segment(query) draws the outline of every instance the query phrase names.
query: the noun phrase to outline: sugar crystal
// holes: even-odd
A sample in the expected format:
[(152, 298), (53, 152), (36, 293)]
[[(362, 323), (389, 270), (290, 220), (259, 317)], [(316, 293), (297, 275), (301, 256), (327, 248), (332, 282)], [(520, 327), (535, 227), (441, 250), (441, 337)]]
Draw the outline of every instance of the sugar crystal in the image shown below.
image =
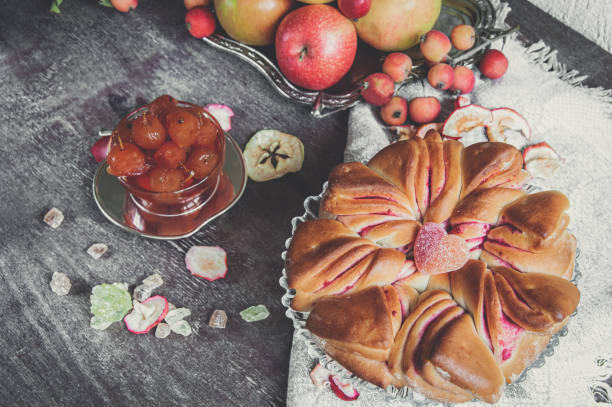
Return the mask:
[(96, 259), (96, 260), (100, 258), (107, 252), (108, 248), (107, 244), (101, 243), (97, 243), (92, 245), (87, 249), (87, 253), (93, 258)]
[(171, 330), (170, 326), (166, 323), (160, 322), (157, 326), (155, 330), (155, 337), (160, 338), (165, 338), (170, 334)]
[(58, 209), (54, 207), (53, 207), (46, 213), (43, 219), (45, 223), (46, 223), (51, 227), (55, 229), (59, 227), (63, 221), (64, 220), (64, 216), (62, 212)]
[(151, 287), (141, 284), (134, 289), (133, 298), (140, 302), (144, 301), (150, 297), (152, 293), (152, 291)]
[(227, 321), (228, 320), (227, 315), (224, 310), (215, 310), (212, 314), (209, 321), (209, 325), (210, 327), (223, 329), (226, 327)]
[(173, 333), (174, 332), (183, 336), (189, 336), (192, 332), (190, 324), (186, 321), (185, 320), (181, 320), (171, 325), (170, 326), (170, 327)]
[(254, 322), (259, 321), (265, 319), (270, 315), (268, 310), (265, 305), (260, 304), (256, 306), (252, 306), (240, 312), (241, 317), (247, 322)]
[(172, 325), (178, 322), (191, 315), (191, 311), (187, 308), (177, 308), (168, 312), (165, 318), (165, 320), (168, 324)]
[(51, 290), (55, 293), (60, 296), (66, 296), (69, 292), (71, 287), (71, 283), (68, 277), (64, 273), (58, 272), (54, 272), (50, 284)]
[(159, 274), (156, 273), (149, 276), (142, 281), (142, 285), (149, 287), (152, 290), (159, 287), (163, 284), (163, 280)]

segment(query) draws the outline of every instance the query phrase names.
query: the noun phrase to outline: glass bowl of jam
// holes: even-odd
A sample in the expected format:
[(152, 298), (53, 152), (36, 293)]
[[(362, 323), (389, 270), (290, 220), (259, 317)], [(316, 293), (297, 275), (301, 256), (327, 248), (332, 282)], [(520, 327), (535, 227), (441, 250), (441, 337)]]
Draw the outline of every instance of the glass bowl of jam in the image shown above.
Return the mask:
[(145, 234), (160, 236), (173, 236), (184, 235), (196, 229), (210, 213), (205, 209), (210, 205), (231, 186), (228, 178), (223, 172), (225, 153), (225, 133), (212, 115), (203, 108), (191, 103), (179, 101), (164, 94), (149, 104), (137, 108), (121, 120), (112, 133), (106, 171), (117, 178), (126, 192), (123, 214), (125, 223), (131, 228)]

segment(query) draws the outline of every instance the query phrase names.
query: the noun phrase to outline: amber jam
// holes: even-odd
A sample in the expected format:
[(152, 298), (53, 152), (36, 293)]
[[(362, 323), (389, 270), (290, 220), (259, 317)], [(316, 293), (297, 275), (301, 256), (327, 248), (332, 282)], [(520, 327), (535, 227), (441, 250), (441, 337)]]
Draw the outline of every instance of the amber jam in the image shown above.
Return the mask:
[(199, 225), (229, 202), (233, 196), (233, 187), (228, 178), (222, 171), (225, 154), (225, 133), (211, 114), (201, 107), (187, 102), (180, 102), (165, 94), (149, 104), (136, 109), (121, 120), (113, 132), (111, 148), (107, 160), (109, 173), (117, 177), (126, 190), (124, 213), (125, 221), (133, 228), (142, 232), (162, 236), (180, 236), (195, 230)]

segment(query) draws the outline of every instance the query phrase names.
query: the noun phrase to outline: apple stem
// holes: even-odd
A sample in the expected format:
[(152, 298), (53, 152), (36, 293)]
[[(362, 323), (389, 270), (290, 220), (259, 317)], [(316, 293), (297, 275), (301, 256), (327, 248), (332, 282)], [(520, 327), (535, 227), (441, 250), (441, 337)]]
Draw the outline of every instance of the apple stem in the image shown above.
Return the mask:
[(301, 51), (299, 57), (299, 61), (301, 62), (306, 54), (307, 54), (307, 49), (305, 46)]
[(181, 185), (183, 185), (187, 183), (189, 181), (194, 177), (195, 173), (192, 169), (190, 172), (189, 170), (189, 174), (187, 178), (181, 182)]
[(120, 150), (123, 151), (124, 149), (124, 147), (120, 136), (118, 135), (117, 134), (117, 138), (120, 148)]

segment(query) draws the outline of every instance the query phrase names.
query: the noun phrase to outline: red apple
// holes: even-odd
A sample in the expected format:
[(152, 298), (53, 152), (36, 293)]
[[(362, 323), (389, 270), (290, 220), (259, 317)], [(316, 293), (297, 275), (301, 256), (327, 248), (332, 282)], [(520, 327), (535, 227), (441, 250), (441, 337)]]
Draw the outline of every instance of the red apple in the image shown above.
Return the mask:
[(426, 123), (433, 122), (436, 118), (440, 112), (441, 108), (440, 102), (434, 97), (418, 97), (411, 100), (408, 108), (410, 117), (414, 122), (419, 123)]
[(367, 103), (376, 106), (381, 106), (387, 104), (392, 98), (394, 91), (394, 83), (391, 77), (384, 73), (372, 73), (364, 79), (364, 88), (361, 92), (361, 95)]
[(189, 10), (195, 7), (204, 6), (209, 6), (211, 2), (211, 0), (184, 0), (184, 5), (187, 10)]
[(452, 47), (450, 39), (443, 33), (437, 30), (431, 30), (421, 38), (420, 48), (421, 52), (427, 61), (437, 63), (441, 62), (445, 60)]
[(382, 120), (389, 125), (394, 126), (402, 125), (406, 120), (408, 107), (405, 99), (398, 96), (393, 96), (389, 102), (382, 107), (380, 112)]
[(338, 7), (344, 16), (355, 21), (360, 18), (364, 17), (370, 10), (372, 0), (338, 0)]
[(452, 86), (454, 78), (454, 72), (453, 68), (449, 65), (444, 63), (438, 63), (429, 69), (427, 77), (428, 81), (432, 87), (443, 90), (447, 90)]
[(282, 21), (276, 33), (276, 56), (280, 70), (290, 81), (299, 86), (313, 90), (320, 90), (328, 88), (338, 82), (349, 70), (354, 60), (357, 46), (357, 37), (353, 24), (335, 8), (330, 6), (321, 4), (301, 7), (289, 13)]
[(117, 10), (121, 12), (127, 13), (135, 9), (138, 5), (138, 0), (110, 0), (113, 7)]
[(475, 83), (475, 77), (473, 71), (469, 68), (465, 66), (458, 66), (454, 68), (454, 76), (453, 81), (452, 90), (461, 94), (465, 94), (469, 93), (473, 90)]
[(185, 20), (186, 26), (191, 35), (197, 38), (209, 37), (216, 29), (216, 21), (213, 15), (209, 9), (202, 7), (196, 7), (191, 9), (186, 13)]
[(411, 71), (412, 67), (412, 61), (410, 57), (403, 53), (395, 52), (387, 55), (383, 63), (383, 72), (387, 74), (397, 83), (403, 82), (407, 78)]
[(482, 74), (487, 77), (493, 79), (498, 79), (504, 75), (508, 67), (508, 60), (503, 53), (499, 51), (494, 49), (489, 49), (484, 55), (480, 62), (479, 67)]

